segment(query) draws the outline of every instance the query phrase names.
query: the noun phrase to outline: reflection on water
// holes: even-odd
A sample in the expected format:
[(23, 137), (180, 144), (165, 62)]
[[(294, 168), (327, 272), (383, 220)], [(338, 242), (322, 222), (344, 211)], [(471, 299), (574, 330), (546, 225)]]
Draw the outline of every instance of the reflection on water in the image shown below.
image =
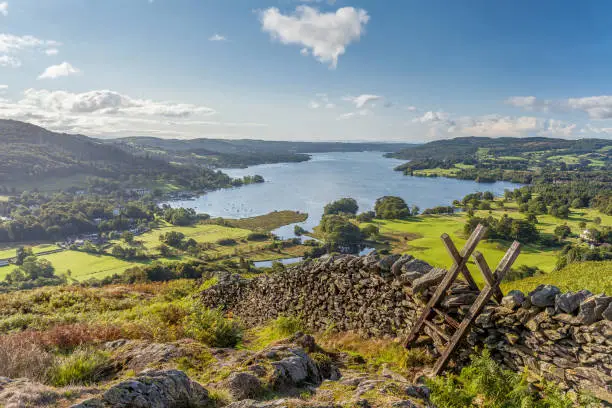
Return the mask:
[[(309, 213), (308, 221), (298, 224), (310, 231), (319, 223), (325, 204), (344, 197), (356, 198), (361, 211), (371, 210), (377, 198), (387, 195), (395, 195), (404, 198), (410, 206), (416, 205), (423, 209), (441, 205), (450, 205), (454, 200), (476, 191), (491, 191), (497, 194), (503, 193), (504, 189), (515, 189), (518, 185), (506, 182), (483, 184), (472, 181), (441, 178), (408, 177), (392, 169), (405, 161), (384, 158), (380, 152), (359, 152), (355, 153), (333, 153), (313, 154), (310, 162), (269, 164), (256, 166), (245, 169), (229, 169), (223, 171), (233, 177), (258, 174), (265, 178), (266, 183), (221, 190), (212, 192), (192, 200), (171, 202), (171, 206), (195, 208), (199, 213), (209, 213), (212, 217), (243, 218), (267, 214), (275, 210), (293, 210)], [(294, 238), (294, 225), (281, 227), (274, 232), (282, 238)]]

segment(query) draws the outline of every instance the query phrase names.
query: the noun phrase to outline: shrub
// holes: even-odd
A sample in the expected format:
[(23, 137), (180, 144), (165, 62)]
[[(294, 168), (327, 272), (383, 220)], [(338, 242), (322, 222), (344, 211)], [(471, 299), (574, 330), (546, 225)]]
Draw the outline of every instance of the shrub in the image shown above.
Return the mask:
[(217, 244), (223, 246), (232, 246), (237, 244), (237, 242), (235, 239), (229, 238), (225, 238), (217, 241)]
[(221, 311), (202, 308), (201, 306), (195, 305), (191, 308), (191, 313), (187, 316), (185, 327), (187, 333), (195, 339), (213, 347), (234, 347), (242, 340), (243, 332), (243, 328), (237, 321), (225, 318)]
[(253, 232), (248, 235), (247, 238), (248, 241), (264, 241), (268, 239), (268, 235), (264, 233)]
[(37, 381), (43, 381), (46, 379), (48, 370), (53, 365), (53, 356), (49, 353), (41, 346), (31, 341), (20, 334), (0, 336), (0, 377), (19, 378), (28, 378)]
[(70, 385), (89, 385), (99, 381), (103, 378), (110, 368), (110, 357), (108, 353), (96, 350), (81, 349), (68, 356), (60, 358), (54, 367), (50, 370), (49, 377), (49, 381), (52, 385), (60, 387)]
[[(465, 367), (458, 376), (451, 374), (429, 380), (428, 385), (432, 390), (431, 401), (440, 408), (487, 407), (521, 408), (525, 407), (544, 408), (569, 408), (573, 406), (571, 400), (552, 384), (544, 384), (543, 391), (540, 393), (529, 387), (526, 380), (527, 373), (520, 374), (504, 369), (490, 357), (490, 353), (486, 350), (481, 354), (473, 355), (471, 364)], [(580, 406), (595, 407), (590, 399), (579, 395)]]

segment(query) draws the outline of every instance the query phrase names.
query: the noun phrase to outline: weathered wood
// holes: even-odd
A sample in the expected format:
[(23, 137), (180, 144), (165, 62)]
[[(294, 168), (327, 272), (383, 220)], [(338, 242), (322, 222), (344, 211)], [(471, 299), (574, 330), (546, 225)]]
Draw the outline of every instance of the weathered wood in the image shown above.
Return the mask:
[(453, 328), (458, 329), (460, 325), (460, 323), (450, 316), (442, 311), (436, 308), (432, 308), (433, 311), (439, 316), (443, 318), (449, 324), (453, 327)]
[[(441, 238), (446, 248), (448, 253), (455, 263), (459, 263), (460, 256), (459, 252), (456, 248), (454, 244), (448, 235), (444, 234)], [(461, 268), (461, 272), (471, 289), (475, 290), (479, 290), (479, 288), (468, 269), (465, 265)]]
[(437, 326), (435, 324), (428, 320), (427, 319), (424, 323), (431, 329), (434, 331), (447, 342), (449, 342), (450, 338), (448, 334), (447, 334), (443, 331)]
[(520, 253), (520, 244), (516, 240), (506, 253), (496, 269), (496, 271), (493, 275), (493, 281), (485, 286), (478, 297), (470, 308), (464, 319), (461, 323), (459, 327), (450, 340), (445, 350), (437, 361), (431, 374), (435, 376), (439, 375), (445, 367), (452, 353), (460, 342), (475, 319), (480, 313), (486, 304), (494, 294), (499, 285), (510, 268)]
[[(418, 337), (418, 333), (422, 330), (424, 323), (432, 313), (432, 308), (438, 304), (445, 293), (449, 288), (460, 272), (465, 265), (469, 257), (473, 252), (487, 230), (484, 226), (479, 224), (473, 232), (460, 253), (459, 261), (454, 263), (447, 273), (443, 280), (438, 286), (434, 294), (428, 303), (424, 311), (419, 317), (413, 326), (409, 334), (404, 341), (405, 348)], [(443, 233), (442, 240), (445, 241), (448, 235)]]
[(483, 255), (479, 251), (475, 251), (473, 255), (472, 255), (478, 267), (482, 273), (486, 281), (490, 286), (494, 287), (494, 297), (500, 305), (503, 297), (503, 293), (499, 287), (494, 284), (495, 279)]

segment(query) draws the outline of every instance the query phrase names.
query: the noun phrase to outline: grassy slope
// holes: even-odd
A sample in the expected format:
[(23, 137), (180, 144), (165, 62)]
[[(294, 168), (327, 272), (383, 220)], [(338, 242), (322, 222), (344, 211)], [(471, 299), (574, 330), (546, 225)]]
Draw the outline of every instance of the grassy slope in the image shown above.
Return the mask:
[(277, 211), (266, 215), (261, 216), (235, 220), (227, 220), (228, 225), (238, 228), (248, 229), (254, 231), (271, 231), (286, 225), (307, 221), (308, 214), (292, 211)]
[[(376, 221), (383, 236), (389, 240), (394, 252), (410, 253), (436, 266), (447, 267), (452, 263), (439, 237), (444, 233), (448, 233), (459, 248), (467, 241), (463, 235), (463, 227), (466, 220), (466, 214), (421, 216), (404, 221)], [(601, 225), (612, 225), (612, 216), (608, 216), (591, 209), (573, 209), (568, 220), (563, 220), (547, 215), (538, 216), (539, 223), (538, 228), (543, 234), (552, 234), (556, 226), (567, 223), (574, 235), (580, 233), (578, 225), (582, 221), (586, 222), (588, 227), (595, 226), (592, 221), (596, 217), (600, 217), (602, 221)], [(521, 265), (536, 266), (547, 273), (552, 272), (556, 263), (558, 249), (542, 248), (535, 245), (523, 245), (521, 254), (515, 264), (516, 268)], [(478, 249), (485, 257), (492, 268), (500, 261), (511, 242), (489, 240), (480, 244)], [(500, 217), (505, 213), (514, 218), (524, 218), (524, 214), (518, 213), (515, 203), (506, 204), (505, 209), (494, 209), (491, 214), (495, 217)], [(483, 283), (482, 275), (471, 260), (469, 266), (478, 282)], [(489, 216), (489, 211), (478, 211), (477, 216)], [(520, 281), (504, 285), (507, 290), (514, 284), (521, 285)], [(543, 281), (541, 277), (536, 277), (532, 282)], [(573, 236), (568, 240), (577, 241), (577, 237)]]
[(537, 276), (514, 282), (509, 282), (502, 285), (503, 290), (506, 291), (513, 289), (518, 289), (527, 292), (532, 290), (540, 284), (550, 284), (558, 286), (564, 291), (576, 291), (586, 289), (596, 293), (603, 292), (608, 294), (612, 293), (612, 279), (610, 275), (611, 263), (604, 261), (591, 261), (571, 264), (564, 269), (541, 276)]
[[(60, 248), (54, 244), (42, 244), (40, 245), (36, 245), (31, 248), (34, 254), (37, 254), (43, 252), (54, 250)], [(0, 249), (0, 259), (4, 259), (11, 258), (16, 256), (16, 247), (11, 247), (13, 248)]]
[[(227, 246), (216, 245), (204, 253), (212, 258), (229, 256), (237, 258), (240, 256), (255, 261), (303, 256), (305, 248), (301, 246), (286, 248), (281, 251), (273, 251), (266, 248), (272, 240), (257, 242), (246, 241), (247, 236), (253, 231), (246, 229), (221, 226), (214, 224), (201, 224), (185, 227), (177, 227), (164, 223), (158, 228), (135, 238), (137, 242), (142, 245), (150, 255), (158, 255), (159, 236), (165, 232), (176, 231), (183, 233), (187, 239), (192, 238), (201, 243), (215, 243), (222, 238), (231, 238), (237, 241), (237, 245)], [(110, 275), (122, 273), (125, 269), (135, 266), (145, 264), (150, 262), (126, 261), (115, 258), (109, 254), (103, 255), (97, 255), (76, 251), (67, 251), (56, 254), (46, 255), (40, 257), (50, 261), (56, 269), (56, 274), (61, 275), (71, 270), (71, 278), (80, 281), (95, 278), (100, 279)], [(287, 211), (282, 211), (263, 216), (238, 221), (229, 220), (253, 228), (274, 228), (303, 220), (308, 215)], [(40, 245), (32, 248), (35, 254), (41, 252), (56, 249), (56, 245)], [(15, 256), (16, 248), (11, 248), (0, 251), (0, 259), (7, 258)], [(0, 268), (0, 281), (16, 267), (10, 266)], [(168, 261), (188, 259), (188, 255), (170, 259), (161, 259)]]

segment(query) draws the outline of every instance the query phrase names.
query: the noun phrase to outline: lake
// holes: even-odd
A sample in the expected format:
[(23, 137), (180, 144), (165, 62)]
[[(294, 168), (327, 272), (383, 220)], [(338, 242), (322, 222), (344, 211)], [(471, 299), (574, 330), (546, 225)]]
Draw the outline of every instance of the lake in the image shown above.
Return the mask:
[[(215, 191), (193, 200), (170, 202), (173, 207), (194, 208), (197, 212), (209, 214), (213, 217), (242, 218), (263, 215), (276, 210), (292, 210), (309, 213), (308, 221), (299, 224), (309, 231), (319, 223), (325, 204), (344, 197), (351, 197), (357, 200), (361, 211), (372, 210), (377, 198), (388, 195), (401, 196), (410, 206), (417, 205), (421, 210), (441, 205), (448, 205), (470, 193), (480, 191), (491, 191), (500, 196), (505, 189), (514, 189), (521, 185), (505, 182), (486, 184), (471, 181), (442, 178), (411, 177), (392, 170), (406, 161), (386, 158), (379, 152), (356, 152), (352, 153), (330, 153), (314, 154), (309, 162), (256, 165), (245, 169), (222, 169), (226, 173), (235, 178), (257, 174), (265, 177), (265, 183)], [(281, 228), (273, 232), (283, 238), (293, 238), (294, 225)]]

